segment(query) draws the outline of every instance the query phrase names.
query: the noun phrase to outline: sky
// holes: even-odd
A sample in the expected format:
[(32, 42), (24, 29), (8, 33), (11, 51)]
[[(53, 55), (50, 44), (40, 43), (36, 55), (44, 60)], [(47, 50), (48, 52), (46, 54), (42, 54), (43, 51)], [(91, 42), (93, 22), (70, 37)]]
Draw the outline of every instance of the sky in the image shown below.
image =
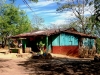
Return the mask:
[[(58, 13), (56, 10), (58, 7), (57, 1), (51, 0), (40, 0), (40, 1), (36, 3), (32, 2), (28, 2), (28, 0), (26, 0), (31, 8), (33, 10), (30, 10), (26, 4), (21, 0), (16, 0), (15, 3), (15, 5), (20, 7), (20, 9), (24, 10), (28, 16), (31, 21), (33, 21), (34, 15), (38, 15), (36, 16), (43, 18), (44, 22), (44, 25), (50, 26), (49, 25), (53, 24), (57, 25), (66, 24), (70, 23), (75, 16), (76, 15), (72, 15), (74, 14), (70, 11), (67, 11), (62, 13)], [(87, 16), (89, 12), (86, 12), (86, 14)], [(7, 3), (9, 3), (8, 0)]]
[[(15, 5), (20, 7), (20, 9), (24, 10), (28, 16), (31, 21), (32, 21), (34, 15), (36, 15), (42, 18), (43, 18), (44, 22), (45, 25), (49, 25), (54, 24), (58, 25), (62, 24), (66, 24), (66, 21), (68, 24), (67, 17), (69, 19), (70, 18), (72, 17), (68, 17), (73, 13), (69, 12), (65, 13), (66, 12), (60, 13), (59, 14), (56, 10), (58, 7), (58, 5), (56, 1), (50, 0), (51, 1), (42, 0), (36, 3), (32, 2), (29, 2), (26, 0), (31, 8), (32, 10), (29, 9), (25, 3), (21, 0), (16, 0), (15, 3)], [(9, 3), (8, 0), (7, 3)], [(33, 9), (33, 13), (32, 11)]]

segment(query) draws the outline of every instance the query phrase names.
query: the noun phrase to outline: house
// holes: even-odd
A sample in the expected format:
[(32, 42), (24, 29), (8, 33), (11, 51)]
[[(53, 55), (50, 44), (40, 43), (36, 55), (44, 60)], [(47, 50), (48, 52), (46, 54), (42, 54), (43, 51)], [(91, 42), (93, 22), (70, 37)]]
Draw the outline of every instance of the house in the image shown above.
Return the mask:
[[(10, 37), (13, 38), (24, 38), (26, 39), (22, 39), (23, 48), (25, 49), (27, 47), (31, 47), (32, 51), (37, 52), (38, 52), (37, 43), (39, 43), (41, 41), (45, 44), (45, 48), (46, 52), (48, 52), (56, 54), (61, 54), (73, 56), (78, 56), (84, 52), (84, 50), (87, 50), (88, 49), (88, 54), (90, 50), (91, 52), (96, 51), (96, 43), (95, 41), (96, 37), (94, 36), (89, 35), (82, 33), (78, 32), (76, 29), (72, 28), (67, 28), (69, 29), (60, 29), (52, 30), (54, 29), (49, 30), (37, 31), (26, 33), (21, 34), (14, 36)], [(85, 52), (85, 56), (87, 53), (87, 52)]]

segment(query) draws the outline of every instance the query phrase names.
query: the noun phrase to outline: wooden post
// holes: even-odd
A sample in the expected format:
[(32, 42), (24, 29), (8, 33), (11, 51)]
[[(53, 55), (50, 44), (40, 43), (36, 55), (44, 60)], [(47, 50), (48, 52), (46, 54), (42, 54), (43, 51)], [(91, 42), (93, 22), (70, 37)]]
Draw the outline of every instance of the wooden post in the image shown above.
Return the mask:
[(48, 52), (48, 36), (46, 36), (46, 52)]
[(23, 53), (25, 53), (26, 45), (26, 40), (24, 39), (22, 39), (22, 47)]

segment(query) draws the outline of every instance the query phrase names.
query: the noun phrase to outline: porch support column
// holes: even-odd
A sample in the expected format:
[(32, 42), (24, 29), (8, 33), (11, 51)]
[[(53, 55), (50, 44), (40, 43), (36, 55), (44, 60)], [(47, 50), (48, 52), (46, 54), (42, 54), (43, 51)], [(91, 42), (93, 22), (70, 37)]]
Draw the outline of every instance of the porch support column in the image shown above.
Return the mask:
[(22, 39), (22, 47), (23, 53), (25, 53), (26, 45), (26, 39)]
[(48, 45), (48, 36), (46, 36), (46, 52), (49, 52)]

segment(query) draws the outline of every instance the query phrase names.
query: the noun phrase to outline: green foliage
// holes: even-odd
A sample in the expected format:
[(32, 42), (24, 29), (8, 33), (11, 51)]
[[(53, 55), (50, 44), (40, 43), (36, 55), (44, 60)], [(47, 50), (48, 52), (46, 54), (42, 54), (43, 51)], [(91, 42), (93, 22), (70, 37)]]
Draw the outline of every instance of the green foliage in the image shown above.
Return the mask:
[(15, 35), (21, 33), (30, 31), (31, 25), (31, 24), (27, 16), (24, 11), (20, 10), (20, 9), (15, 7), (14, 5), (10, 4), (6, 4), (0, 8), (1, 9), (0, 14), (0, 21), (1, 19), (0, 23), (1, 27), (0, 29), (0, 33), (3, 33), (1, 34), (6, 33), (7, 33), (11, 35)]
[(44, 47), (45, 45), (44, 42), (43, 44), (41, 40), (38, 44), (37, 42), (37, 45), (40, 49), (41, 51)]
[(38, 0), (28, 0), (34, 2), (38, 2)]
[(40, 51), (38, 54), (43, 54), (44, 53), (44, 49), (45, 43), (44, 45), (42, 41), (41, 40), (38, 44), (37, 42), (37, 45)]
[(99, 21), (100, 23), (100, 0), (95, 0), (94, 3), (95, 10), (96, 10), (94, 15), (96, 16), (96, 21)]
[(100, 38), (98, 38), (96, 39), (97, 43), (97, 51), (100, 55)]
[(15, 35), (18, 34), (31, 31), (32, 29), (33, 31), (32, 25), (31, 27), (31, 22), (29, 20), (27, 16), (23, 10), (21, 10), (13, 5), (11, 4), (4, 4), (4, 5), (0, 7), (0, 35), (2, 39), (2, 40), (6, 39), (7, 36)]
[[(100, 0), (94, 0), (94, 2), (95, 12), (93, 16), (94, 16), (94, 20), (93, 21), (95, 25), (95, 33), (99, 38), (100, 36)], [(97, 39), (97, 41), (98, 41), (98, 40)]]

